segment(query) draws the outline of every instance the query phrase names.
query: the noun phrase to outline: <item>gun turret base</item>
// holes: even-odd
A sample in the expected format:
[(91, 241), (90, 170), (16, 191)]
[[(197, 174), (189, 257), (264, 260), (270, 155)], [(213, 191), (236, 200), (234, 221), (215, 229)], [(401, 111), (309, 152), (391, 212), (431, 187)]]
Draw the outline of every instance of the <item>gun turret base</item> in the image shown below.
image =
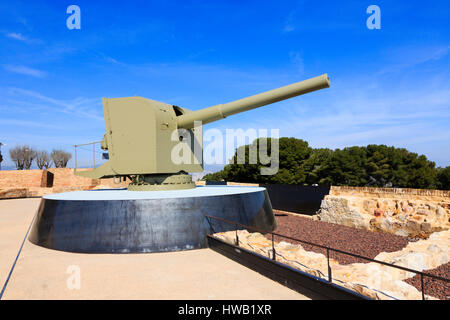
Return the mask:
[(192, 180), (192, 178), (189, 174), (183, 173), (177, 174), (160, 174), (138, 175), (134, 176), (131, 183), (129, 184), (128, 189), (130, 191), (150, 191), (169, 190), (186, 189), (190, 189), (195, 188), (195, 184)]
[(208, 220), (204, 215), (209, 215), (234, 221), (260, 229), (270, 231), (276, 229), (276, 223), (267, 191), (262, 187), (222, 186), (205, 186), (192, 189), (160, 191), (131, 191), (123, 189), (114, 189), (68, 192), (43, 196), (29, 235), (29, 242), (46, 248), (70, 252), (89, 253), (143, 253), (188, 250), (208, 247), (205, 234), (234, 230), (237, 226), (217, 220)]

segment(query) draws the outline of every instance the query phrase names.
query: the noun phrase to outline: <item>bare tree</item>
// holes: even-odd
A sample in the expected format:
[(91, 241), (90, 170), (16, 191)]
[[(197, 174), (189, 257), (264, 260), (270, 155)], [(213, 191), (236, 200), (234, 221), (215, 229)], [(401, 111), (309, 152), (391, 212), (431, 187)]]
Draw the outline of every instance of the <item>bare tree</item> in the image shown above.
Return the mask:
[(15, 163), (17, 170), (23, 170), (24, 165), (24, 161), (22, 152), (22, 148), (20, 146), (16, 146), (16, 147), (10, 149), (9, 152), (11, 160)]
[(1, 151), (1, 146), (4, 144), (0, 142), (0, 171), (1, 169), (1, 162), (3, 161), (3, 157)]
[(24, 146), (17, 146), (9, 150), (11, 160), (15, 163), (17, 170), (30, 169), (31, 166), (33, 161), (36, 156), (36, 152), (33, 149), (26, 145), (22, 145)]
[(51, 154), (51, 157), (56, 168), (64, 168), (66, 167), (68, 162), (71, 158), (72, 157), (71, 153), (67, 152), (66, 152), (63, 150), (56, 150), (54, 149)]
[(25, 169), (29, 170), (31, 166), (33, 161), (36, 157), (36, 151), (33, 149), (27, 146), (24, 146), (24, 165)]
[(51, 161), (50, 156), (48, 152), (44, 150), (43, 150), (36, 152), (36, 163), (38, 167), (38, 168), (42, 170), (43, 168), (47, 169), (50, 167), (51, 163)]

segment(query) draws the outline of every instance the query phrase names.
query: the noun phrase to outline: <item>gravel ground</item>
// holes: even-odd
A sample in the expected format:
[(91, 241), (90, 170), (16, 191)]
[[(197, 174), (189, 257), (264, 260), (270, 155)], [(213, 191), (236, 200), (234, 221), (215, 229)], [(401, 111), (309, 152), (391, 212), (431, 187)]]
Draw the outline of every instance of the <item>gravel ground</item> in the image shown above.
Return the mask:
[[(374, 232), (320, 221), (316, 221), (309, 218), (279, 213), (275, 212), (278, 226), (275, 232), (284, 235), (348, 252), (356, 254), (373, 259), (381, 252), (389, 252), (398, 251), (405, 247), (408, 243), (408, 238), (379, 232)], [(425, 293), (440, 299), (447, 299), (450, 295), (448, 283), (442, 281), (434, 280), (425, 277), (424, 280), (426, 290)], [(336, 260), (341, 264), (362, 263), (370, 262), (369, 261), (330, 251), (330, 257)], [(276, 236), (273, 239), (278, 242), (283, 241), (294, 243), (300, 243), (305, 250), (321, 253), (326, 255), (326, 250), (318, 247)], [(448, 278), (450, 273), (450, 264), (448, 263), (435, 269), (425, 271), (439, 276)], [(420, 291), (421, 289), (420, 277), (416, 276), (405, 281), (415, 287)], [(267, 239), (271, 239), (271, 235), (267, 235)]]
[[(309, 218), (295, 216), (290, 214), (279, 214), (275, 213), (278, 226), (275, 232), (284, 235), (325, 246), (338, 249), (372, 259), (380, 253), (398, 251), (405, 247), (408, 243), (408, 238), (379, 232), (374, 232), (320, 221), (316, 221)], [(330, 257), (337, 260), (340, 264), (365, 263), (369, 261), (330, 251)], [(326, 250), (316, 246), (300, 243), (306, 250), (326, 254)], [(274, 241), (296, 242), (276, 236)], [(270, 235), (266, 236), (270, 239)]]
[[(425, 294), (438, 298), (442, 300), (450, 300), (450, 283), (442, 281), (436, 279), (432, 279), (428, 277), (424, 277)], [(450, 274), (450, 263), (448, 263), (431, 270), (426, 270), (426, 273), (428, 273), (442, 277), (449, 278)], [(421, 285), (420, 276), (416, 275), (415, 277), (405, 280), (409, 284), (415, 287), (419, 290), (421, 290)]]

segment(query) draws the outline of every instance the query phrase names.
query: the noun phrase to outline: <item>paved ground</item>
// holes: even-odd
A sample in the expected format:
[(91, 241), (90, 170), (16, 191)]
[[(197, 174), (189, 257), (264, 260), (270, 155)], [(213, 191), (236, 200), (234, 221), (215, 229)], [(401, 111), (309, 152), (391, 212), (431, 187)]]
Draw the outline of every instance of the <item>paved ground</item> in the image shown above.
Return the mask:
[(22, 199), (18, 200), (0, 200), (0, 290), (1, 290), (19, 250), (27, 230), (40, 202), (40, 199)]
[[(74, 254), (46, 249), (32, 244), (27, 239), (4, 292), (3, 299), (309, 299), (211, 250), (206, 249), (169, 253), (137, 254)], [(10, 271), (31, 221), (38, 207), (40, 199), (0, 200), (0, 290), (2, 289)], [(69, 289), (78, 284), (76, 275), (79, 270), (80, 288)]]

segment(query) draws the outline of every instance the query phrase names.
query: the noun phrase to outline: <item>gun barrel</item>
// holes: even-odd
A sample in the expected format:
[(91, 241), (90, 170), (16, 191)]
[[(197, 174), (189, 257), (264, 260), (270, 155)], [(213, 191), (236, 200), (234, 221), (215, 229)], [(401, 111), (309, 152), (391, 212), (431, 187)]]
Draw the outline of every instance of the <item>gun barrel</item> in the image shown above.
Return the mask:
[(189, 129), (194, 127), (194, 121), (202, 121), (202, 125), (213, 122), (234, 114), (246, 111), (283, 100), (321, 89), (330, 87), (329, 78), (327, 74), (323, 74), (323, 75), (302, 81), (276, 89), (231, 102), (224, 104), (217, 105), (196, 111), (181, 115), (177, 119), (178, 127), (181, 128)]

